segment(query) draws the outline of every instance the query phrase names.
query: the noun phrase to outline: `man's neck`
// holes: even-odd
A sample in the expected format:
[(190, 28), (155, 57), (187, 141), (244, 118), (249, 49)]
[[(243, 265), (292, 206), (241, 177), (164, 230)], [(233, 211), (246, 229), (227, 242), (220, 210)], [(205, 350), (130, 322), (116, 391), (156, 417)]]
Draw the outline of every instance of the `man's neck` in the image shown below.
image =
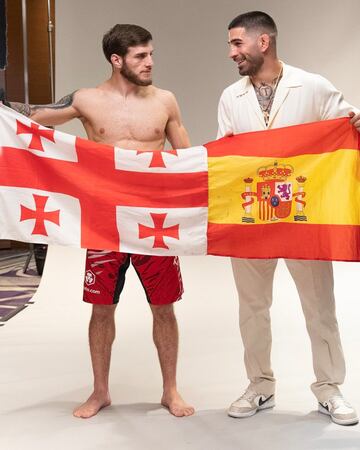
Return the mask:
[(274, 79), (278, 78), (281, 72), (282, 68), (282, 64), (280, 60), (276, 58), (269, 61), (265, 61), (263, 65), (259, 71), (254, 75), (250, 77), (253, 84), (257, 85), (265, 83), (268, 84), (273, 84)]
[(128, 80), (119, 73), (114, 71), (112, 75), (104, 84), (108, 89), (113, 91), (119, 94), (125, 98), (129, 96), (135, 96), (144, 91), (148, 86), (139, 86)]

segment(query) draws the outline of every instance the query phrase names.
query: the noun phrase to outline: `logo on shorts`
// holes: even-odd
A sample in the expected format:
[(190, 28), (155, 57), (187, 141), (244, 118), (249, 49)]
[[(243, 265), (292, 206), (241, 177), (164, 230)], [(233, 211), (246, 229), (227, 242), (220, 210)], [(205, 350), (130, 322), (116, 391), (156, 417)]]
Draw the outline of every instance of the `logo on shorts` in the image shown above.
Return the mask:
[(94, 273), (90, 270), (87, 270), (85, 274), (85, 283), (88, 285), (93, 285), (95, 282), (96, 277)]

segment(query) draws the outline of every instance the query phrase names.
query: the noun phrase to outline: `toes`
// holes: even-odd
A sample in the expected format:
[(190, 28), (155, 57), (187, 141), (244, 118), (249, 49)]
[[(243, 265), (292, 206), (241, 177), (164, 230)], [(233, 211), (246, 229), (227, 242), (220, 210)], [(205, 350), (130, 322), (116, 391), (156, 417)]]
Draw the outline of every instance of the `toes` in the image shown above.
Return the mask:
[(73, 413), (74, 417), (78, 418), (82, 418), (84, 419), (89, 418), (96, 414), (96, 412), (92, 411), (91, 412), (89, 411), (83, 412), (85, 411), (76, 411)]
[(163, 395), (161, 402), (162, 405), (168, 409), (170, 413), (176, 417), (179, 417), (190, 416), (194, 414), (195, 410), (192, 406), (188, 405), (184, 402), (180, 396), (176, 396), (172, 398), (171, 397), (167, 398)]
[(98, 413), (104, 406), (100, 405), (81, 405), (83, 406), (79, 408), (74, 411), (73, 414), (74, 417), (79, 418), (87, 419), (92, 417)]
[(194, 408), (188, 408), (184, 410), (184, 415), (187, 416), (193, 415), (195, 411)]
[(170, 411), (174, 416), (179, 417), (190, 416), (194, 414), (194, 408), (190, 407), (186, 408), (180, 407), (177, 408), (173, 407), (175, 408), (170, 408)]
[(174, 416), (179, 417), (185, 416), (184, 415), (184, 414), (182, 410), (180, 409), (175, 409), (175, 408), (172, 410), (170, 410)]

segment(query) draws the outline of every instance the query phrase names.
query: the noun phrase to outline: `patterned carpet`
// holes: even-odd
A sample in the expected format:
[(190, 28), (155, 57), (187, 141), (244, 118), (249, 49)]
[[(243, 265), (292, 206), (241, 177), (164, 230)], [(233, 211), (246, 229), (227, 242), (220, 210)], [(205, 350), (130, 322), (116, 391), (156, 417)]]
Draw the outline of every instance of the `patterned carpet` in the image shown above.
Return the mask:
[(26, 274), (23, 273), (23, 268), (29, 252), (14, 250), (0, 250), (0, 326), (4, 325), (7, 321), (13, 317), (22, 310), (32, 303), (31, 299), (35, 293), (40, 282), (41, 277), (37, 275), (34, 258), (34, 256), (31, 260)]

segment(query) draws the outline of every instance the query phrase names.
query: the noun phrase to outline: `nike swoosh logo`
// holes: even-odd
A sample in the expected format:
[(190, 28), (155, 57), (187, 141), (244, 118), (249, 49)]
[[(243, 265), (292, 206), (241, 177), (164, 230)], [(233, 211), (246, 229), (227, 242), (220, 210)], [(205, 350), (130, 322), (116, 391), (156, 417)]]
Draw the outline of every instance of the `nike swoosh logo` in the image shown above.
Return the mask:
[(270, 400), (273, 396), (272, 394), (271, 396), (270, 396), (264, 400), (263, 401), (262, 397), (260, 397), (259, 402), (259, 406), (261, 406)]

